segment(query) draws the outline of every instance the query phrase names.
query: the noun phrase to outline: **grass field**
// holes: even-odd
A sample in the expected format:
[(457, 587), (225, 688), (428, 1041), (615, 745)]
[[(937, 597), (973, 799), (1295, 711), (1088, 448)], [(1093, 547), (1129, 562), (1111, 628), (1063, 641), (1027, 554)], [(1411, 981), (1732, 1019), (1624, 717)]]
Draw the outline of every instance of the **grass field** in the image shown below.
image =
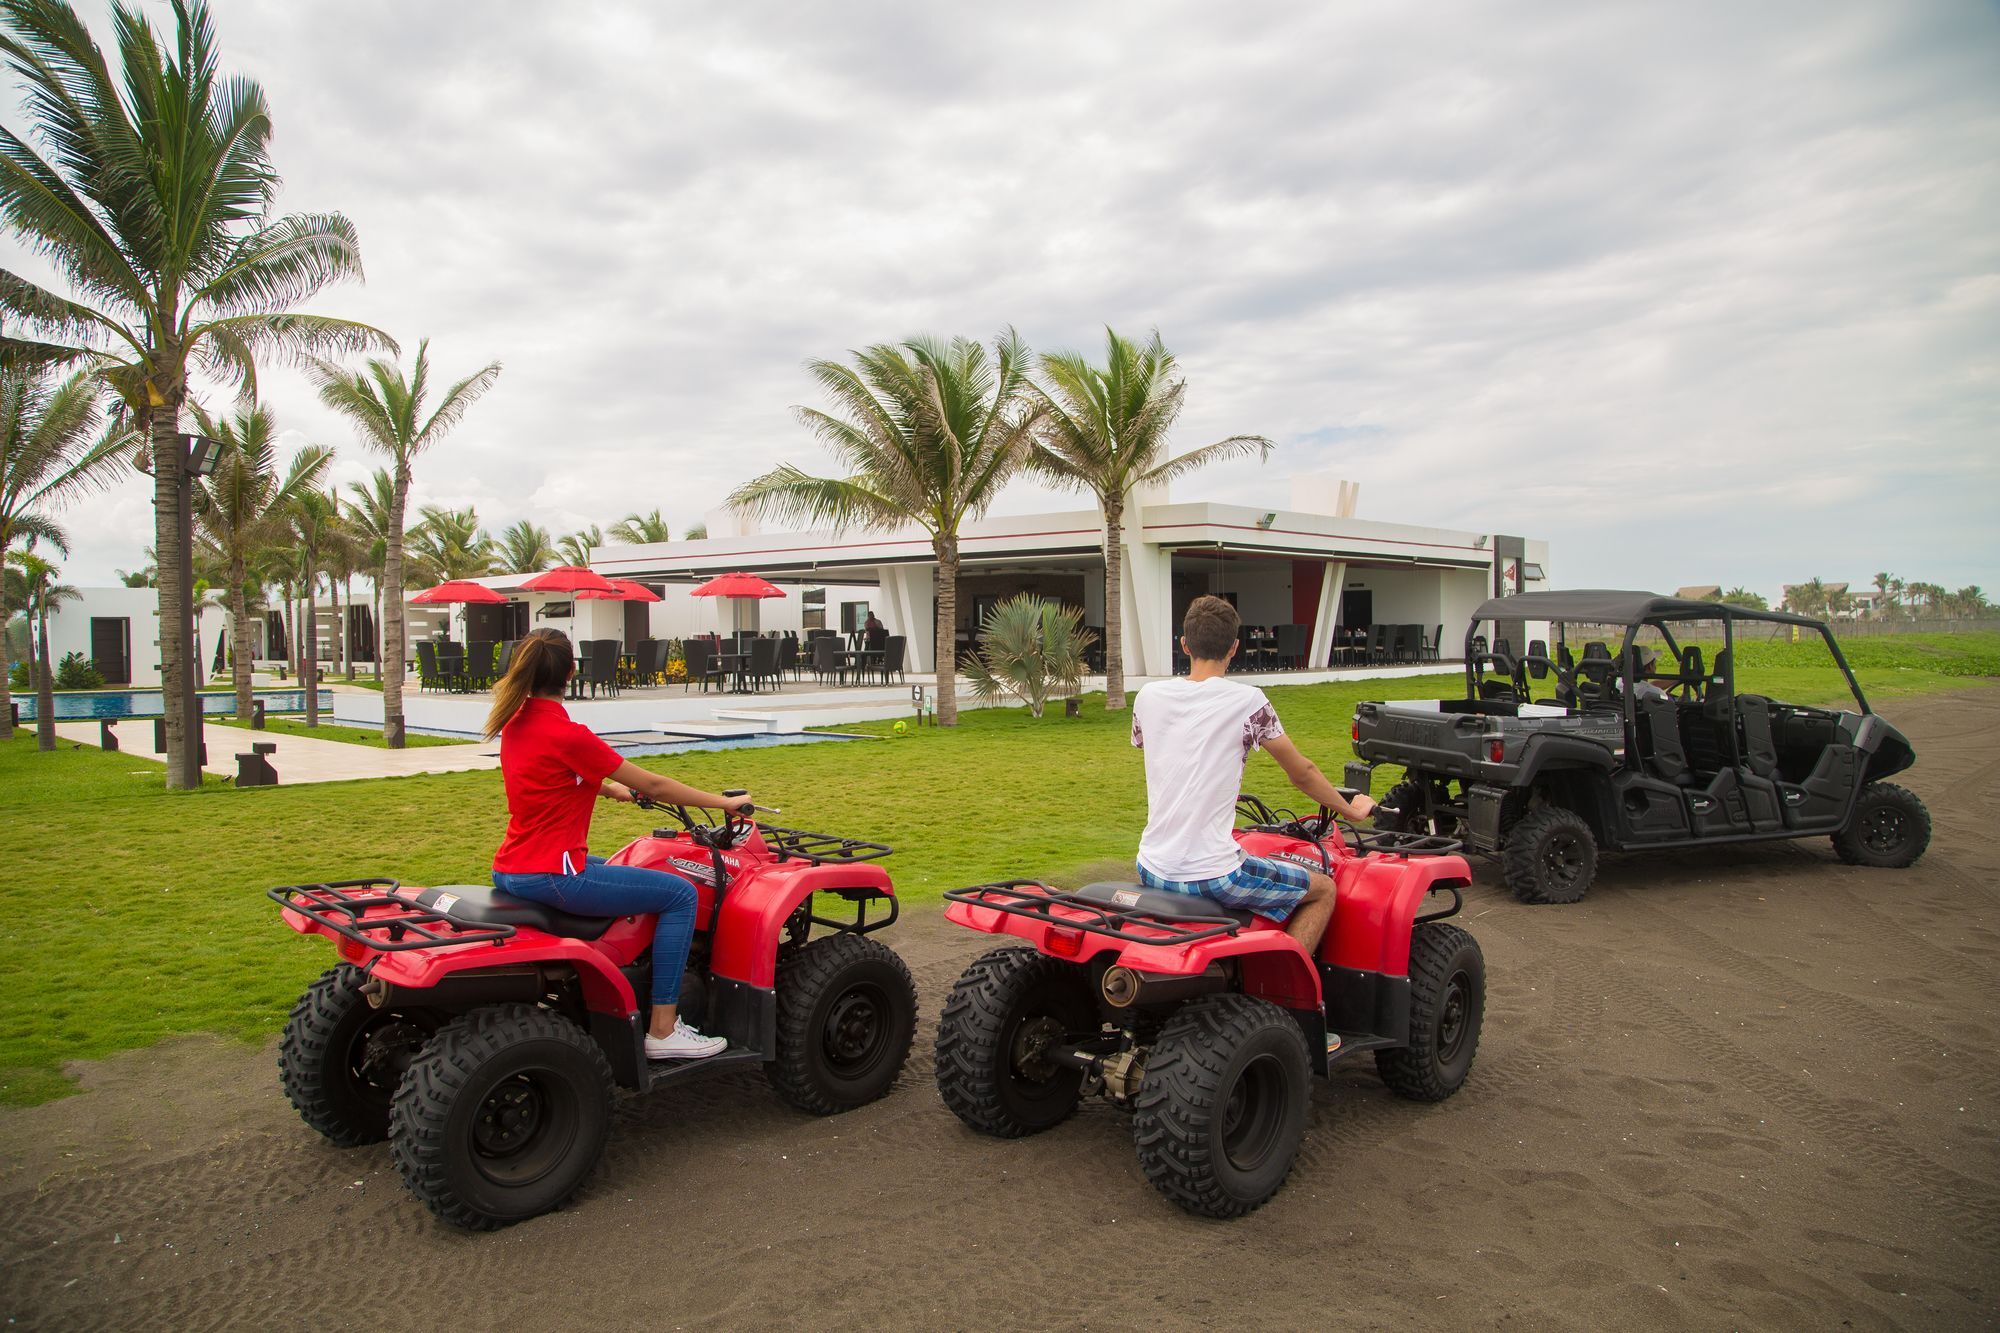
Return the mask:
[[(355, 744), (379, 749), (388, 748), (380, 730), (323, 723), (316, 728), (308, 728), (301, 717), (267, 715), (265, 731), (282, 735), (290, 735)], [(410, 749), (471, 743), (465, 740), (417, 734), (406, 734), (406, 744)], [(211, 716), (205, 720), (210, 724), (249, 730), (249, 723), (232, 716)]]
[[(284, 930), (262, 890), (279, 883), (387, 873), (413, 883), (483, 882), (506, 815), (498, 773), (484, 772), (242, 790), (213, 784), (191, 793), (165, 794), (157, 765), (84, 747), (39, 754), (29, 732), (0, 747), (0, 825), (9, 846), (0, 888), (0, 1104), (31, 1104), (70, 1090), (61, 1064), (148, 1044), (166, 1035), (205, 1031), (256, 1039), (274, 1030), (307, 982), (332, 962), (331, 947)], [(783, 824), (882, 840), (900, 849), (886, 864), (904, 896), (923, 904), (945, 888), (1014, 874), (1064, 878), (1090, 863), (1129, 859), (1144, 819), (1143, 771), (1128, 742), (1129, 714), (1107, 714), (1093, 695), (1078, 719), (1030, 719), (1022, 709), (969, 711), (955, 730), (919, 729), (891, 738), (888, 724), (847, 726), (883, 739), (645, 759), (708, 789), (739, 784), (784, 811)], [(1452, 676), (1275, 688), (1268, 691), (1290, 734), (1338, 779), (1354, 704), (1364, 698), (1429, 697), (1457, 691)], [(1935, 657), (1866, 667), (1861, 675), (1872, 700), (1974, 684)], [(1836, 697), (1817, 667), (1774, 665), (1760, 687), (1798, 703)], [(630, 807), (600, 807), (592, 841), (604, 850), (644, 833), (653, 820)], [(1277, 799), (1286, 788), (1274, 763), (1259, 753), (1247, 768), (1244, 787)], [(1398, 774), (1377, 771), (1378, 795)]]

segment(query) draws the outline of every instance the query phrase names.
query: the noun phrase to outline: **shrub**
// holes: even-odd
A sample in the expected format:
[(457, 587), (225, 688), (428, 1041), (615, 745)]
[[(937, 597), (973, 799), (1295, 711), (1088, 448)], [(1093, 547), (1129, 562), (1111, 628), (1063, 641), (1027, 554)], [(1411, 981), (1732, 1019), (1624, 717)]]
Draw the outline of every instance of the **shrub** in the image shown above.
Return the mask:
[(1095, 634), (1081, 627), (1082, 611), (1043, 600), (1034, 594), (1022, 593), (998, 605), (982, 622), (980, 650), (964, 663), (966, 677), (975, 696), (984, 699), (1006, 692), (1024, 700), (1034, 717), (1041, 718), (1047, 698), (1074, 696), (1080, 687), (1086, 649), (1095, 641)]
[(28, 663), (24, 660), (17, 660), (11, 664), (9, 672), (9, 683), (12, 690), (18, 692), (27, 692), (33, 688)]
[(71, 652), (62, 657), (56, 669), (56, 686), (65, 689), (93, 689), (102, 687), (105, 683), (101, 673), (92, 660), (87, 658), (80, 652)]

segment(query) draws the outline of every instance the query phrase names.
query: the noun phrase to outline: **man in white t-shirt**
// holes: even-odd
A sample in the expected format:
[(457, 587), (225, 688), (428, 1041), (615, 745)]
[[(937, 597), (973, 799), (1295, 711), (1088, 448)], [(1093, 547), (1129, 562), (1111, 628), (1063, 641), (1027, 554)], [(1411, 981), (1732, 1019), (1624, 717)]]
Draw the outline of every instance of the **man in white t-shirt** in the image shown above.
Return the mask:
[(1364, 794), (1350, 804), (1286, 735), (1263, 691), (1226, 677), (1229, 663), (1237, 651), (1240, 620), (1234, 607), (1218, 596), (1196, 598), (1184, 618), (1181, 646), (1192, 664), (1189, 677), (1150, 682), (1139, 691), (1133, 703), (1132, 744), (1144, 751), (1150, 816), (1139, 846), (1137, 867), (1142, 882), (1154, 889), (1198, 895), (1283, 922), (1288, 933), (1309, 951), (1315, 948), (1334, 910), (1335, 885), (1330, 877), (1291, 863), (1246, 855), (1231, 834), (1245, 762), (1252, 749), (1261, 745), (1303, 795), (1348, 819), (1366, 818), (1376, 804)]

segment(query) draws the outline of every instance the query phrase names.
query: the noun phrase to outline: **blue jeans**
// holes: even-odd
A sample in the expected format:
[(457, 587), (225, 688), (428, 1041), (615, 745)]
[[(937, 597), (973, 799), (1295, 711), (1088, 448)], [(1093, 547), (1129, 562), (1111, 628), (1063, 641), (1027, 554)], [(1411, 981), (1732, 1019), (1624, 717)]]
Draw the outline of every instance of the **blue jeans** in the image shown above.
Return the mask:
[(698, 898), (696, 888), (684, 878), (648, 868), (608, 864), (603, 857), (591, 855), (582, 873), (571, 875), (548, 873), (523, 874), (496, 872), (491, 876), (497, 890), (581, 916), (619, 916), (658, 912), (654, 936), (651, 1002), (656, 1005), (677, 1004), (681, 979), (690, 947)]

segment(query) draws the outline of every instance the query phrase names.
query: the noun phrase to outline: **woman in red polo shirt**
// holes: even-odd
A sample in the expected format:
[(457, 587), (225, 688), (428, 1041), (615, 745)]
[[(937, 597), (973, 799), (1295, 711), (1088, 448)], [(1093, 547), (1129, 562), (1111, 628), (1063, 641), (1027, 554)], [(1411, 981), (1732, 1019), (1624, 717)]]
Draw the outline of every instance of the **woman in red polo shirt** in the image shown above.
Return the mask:
[(651, 1013), (644, 1051), (650, 1060), (705, 1058), (727, 1046), (723, 1038), (705, 1036), (678, 1018), (678, 992), (692, 937), (698, 895), (692, 883), (678, 876), (642, 867), (613, 865), (586, 852), (594, 799), (633, 800), (635, 792), (667, 804), (717, 809), (746, 806), (749, 800), (702, 791), (627, 762), (586, 727), (570, 720), (560, 700), (576, 666), (571, 642), (561, 631), (540, 629), (521, 640), (499, 685), (484, 734), (501, 739), (501, 767), (511, 817), (494, 859), (493, 882), (501, 891), (583, 916), (658, 913), (653, 951)]

